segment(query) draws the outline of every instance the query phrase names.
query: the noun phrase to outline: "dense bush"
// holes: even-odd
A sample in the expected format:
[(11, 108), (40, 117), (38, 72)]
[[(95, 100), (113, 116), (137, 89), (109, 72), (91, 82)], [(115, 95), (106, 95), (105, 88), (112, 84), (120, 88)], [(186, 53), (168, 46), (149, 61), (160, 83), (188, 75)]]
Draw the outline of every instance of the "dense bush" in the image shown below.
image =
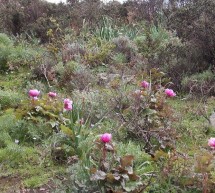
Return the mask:
[(2, 34), (1, 32), (0, 37), (0, 53), (1, 51), (0, 60), (0, 66), (1, 70), (5, 71), (3, 70), (8, 69), (8, 64), (7, 64), (10, 53), (11, 55), (11, 50), (13, 47), (13, 43), (11, 39), (10, 41), (10, 39), (6, 34)]
[[(190, 75), (197, 73), (200, 73), (214, 66), (214, 58), (215, 56), (212, 50), (215, 44), (214, 37), (214, 28), (215, 24), (213, 19), (215, 14), (213, 7), (215, 6), (215, 2), (212, 0), (199, 0), (195, 1), (191, 0), (187, 0), (182, 3), (178, 0), (178, 7), (176, 2), (173, 7), (166, 12), (168, 20), (167, 25), (169, 29), (176, 31), (178, 37), (184, 42), (186, 47), (184, 49), (178, 56), (184, 60), (180, 59), (178, 63), (180, 67), (176, 69), (176, 71), (180, 70), (185, 74)], [(184, 68), (184, 73), (182, 70)], [(179, 64), (183, 63), (183, 65)]]
[(215, 94), (215, 79), (214, 72), (210, 70), (206, 70), (208, 71), (204, 71), (204, 72), (192, 75), (193, 76), (185, 77), (182, 81), (182, 86), (183, 90), (187, 91), (188, 92), (193, 95), (198, 96), (204, 97), (205, 96), (210, 96)]
[(0, 107), (3, 109), (17, 106), (21, 100), (20, 94), (18, 93), (14, 93), (14, 91), (6, 91), (0, 90)]
[(95, 80), (93, 79), (91, 70), (86, 66), (80, 63), (74, 61), (70, 61), (63, 65), (63, 63), (58, 63), (54, 68), (55, 72), (57, 76), (56, 77), (58, 81), (57, 84), (58, 85), (61, 87), (65, 87), (65, 88), (68, 92), (76, 89), (81, 90), (87, 89), (92, 83), (92, 86), (95, 82)]
[[(0, 30), (5, 33), (0, 33), (0, 85), (0, 134), (0, 191), (2, 191), (2, 180), (7, 183), (2, 176), (7, 176), (10, 182), (11, 176), (20, 176), (24, 187), (36, 187), (46, 183), (45, 188), (51, 186), (58, 192), (158, 192), (162, 193), (171, 192), (214, 192), (214, 155), (215, 143), (213, 123), (214, 98), (206, 98), (215, 94), (214, 66), (214, 43), (213, 0), (207, 0), (174, 0), (170, 1), (156, 0), (129, 1), (122, 4), (114, 1), (106, 4), (100, 0), (68, 0), (68, 4), (53, 4), (40, 0), (16, 0), (12, 1), (0, 0)], [(194, 102), (188, 99), (198, 99), (198, 97), (181, 98), (185, 92), (195, 96), (201, 96), (200, 100)], [(62, 169), (61, 173), (55, 176), (55, 168)], [(177, 94), (170, 88), (178, 88)], [(54, 178), (54, 183), (50, 182), (50, 177)], [(63, 96), (71, 96), (72, 100)]]
[(176, 137), (176, 132), (171, 123), (173, 119), (173, 113), (171, 107), (167, 104), (166, 99), (167, 96), (175, 96), (174, 92), (170, 95), (164, 93), (170, 89), (165, 89), (164, 85), (168, 85), (168, 79), (164, 78), (164, 73), (160, 72), (156, 69), (151, 69), (149, 77), (146, 72), (144, 75), (145, 79), (149, 79), (150, 83), (146, 82), (136, 90), (132, 89), (127, 90), (123, 90), (125, 86), (123, 84), (117, 88), (115, 88), (117, 95), (114, 96), (112, 100), (115, 111), (117, 116), (120, 120), (122, 128), (126, 128), (129, 137), (138, 139), (144, 143), (143, 147), (145, 151), (153, 156), (155, 150), (162, 148), (167, 150), (168, 149), (174, 148), (175, 141)]

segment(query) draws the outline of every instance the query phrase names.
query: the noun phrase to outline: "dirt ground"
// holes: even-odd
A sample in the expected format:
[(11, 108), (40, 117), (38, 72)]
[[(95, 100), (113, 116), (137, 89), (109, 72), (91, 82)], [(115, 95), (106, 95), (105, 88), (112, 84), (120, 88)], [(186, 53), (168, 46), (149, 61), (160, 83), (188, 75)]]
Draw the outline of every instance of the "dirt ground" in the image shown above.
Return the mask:
[(32, 189), (28, 189), (24, 188), (19, 177), (10, 177), (6, 176), (8, 177), (0, 177), (0, 193), (51, 193), (54, 188), (54, 186), (50, 181), (48, 184), (41, 186), (43, 187)]

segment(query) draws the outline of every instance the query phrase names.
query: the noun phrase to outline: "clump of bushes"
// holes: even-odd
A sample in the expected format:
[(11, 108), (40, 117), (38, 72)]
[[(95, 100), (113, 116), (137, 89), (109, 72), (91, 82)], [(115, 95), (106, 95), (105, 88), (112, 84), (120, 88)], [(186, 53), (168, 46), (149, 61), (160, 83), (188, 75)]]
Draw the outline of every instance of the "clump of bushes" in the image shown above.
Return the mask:
[(66, 87), (64, 88), (68, 91), (71, 91), (76, 89), (79, 90), (83, 90), (88, 88), (89, 86), (94, 84), (95, 80), (92, 75), (91, 70), (86, 66), (82, 64), (75, 61), (70, 61), (63, 65), (63, 63), (59, 63), (54, 67), (54, 71), (56, 75), (57, 81), (57, 85), (61, 87)]
[(0, 60), (0, 69), (3, 71), (7, 69), (8, 69), (8, 64), (7, 64), (9, 57), (10, 53), (11, 55), (11, 51), (13, 48), (13, 42), (6, 34), (0, 33), (0, 53), (1, 51)]
[(199, 96), (211, 96), (215, 94), (215, 79), (214, 72), (210, 70), (208, 70), (201, 73), (194, 74), (188, 77), (189, 76), (184, 77), (182, 81), (182, 89), (192, 95)]
[(7, 70), (17, 70), (20, 66), (24, 66), (33, 61), (37, 59), (35, 58), (38, 57), (39, 50), (35, 50), (30, 47), (26, 46), (25, 42), (18, 42), (16, 45), (15, 43), (12, 39), (7, 36), (6, 34), (0, 33), (0, 53), (1, 51), (0, 60), (0, 64), (1, 72), (5, 72)]
[(124, 58), (122, 61), (124, 63), (128, 63), (134, 60), (135, 60), (136, 55), (137, 53), (137, 49), (138, 51), (137, 47), (128, 37), (124, 36), (119, 36), (119, 37), (112, 39), (113, 44), (115, 45), (114, 52), (118, 54), (118, 55), (120, 54), (125, 57)]
[(14, 91), (10, 91), (0, 90), (0, 107), (3, 109), (13, 107), (17, 105), (18, 105), (21, 100), (21, 98), (19, 93), (15, 93)]
[[(176, 136), (176, 130), (172, 127), (173, 113), (172, 109), (167, 103), (167, 98), (173, 97), (177, 94), (171, 89), (164, 88), (168, 83), (166, 78), (165, 80), (164, 73), (160, 72), (156, 69), (152, 69), (150, 72), (150, 75), (145, 74), (146, 80), (141, 83), (137, 90), (129, 89), (126, 94), (121, 90), (119, 90), (123, 88), (116, 88), (116, 92), (119, 93), (119, 96), (115, 96), (113, 104), (115, 108), (115, 112), (121, 123), (121, 127), (125, 128), (128, 133), (128, 137), (138, 139), (143, 143), (143, 149), (148, 153), (153, 156), (155, 151), (161, 148), (165, 150), (170, 149), (174, 149), (174, 147)], [(147, 82), (147, 80), (151, 82)]]
[(113, 50), (115, 46), (110, 42), (106, 41), (96, 37), (90, 39), (86, 46), (86, 52), (84, 56), (86, 64), (87, 64), (91, 67), (93, 67), (101, 65), (102, 63), (106, 63), (106, 62), (110, 56), (110, 55)]

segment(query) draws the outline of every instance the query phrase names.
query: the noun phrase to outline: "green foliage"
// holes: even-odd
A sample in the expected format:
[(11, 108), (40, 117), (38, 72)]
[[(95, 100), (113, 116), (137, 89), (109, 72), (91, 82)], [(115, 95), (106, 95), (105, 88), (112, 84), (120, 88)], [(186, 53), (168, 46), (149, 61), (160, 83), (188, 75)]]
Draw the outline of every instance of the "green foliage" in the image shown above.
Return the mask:
[[(165, 72), (170, 74), (169, 75), (173, 81), (178, 84), (174, 69), (179, 67), (181, 71), (183, 69), (177, 65), (183, 65), (178, 62), (178, 60), (177, 56), (179, 55), (183, 55), (184, 47), (179, 38), (173, 33), (167, 30), (160, 26), (156, 27), (157, 26), (151, 25), (153, 26), (145, 27), (145, 32), (135, 38), (134, 40), (138, 48), (138, 51), (145, 57), (149, 60), (151, 66), (154, 67), (158, 67)], [(179, 70), (177, 68), (177, 73)], [(177, 76), (179, 76), (178, 73)], [(182, 76), (179, 77), (182, 78)]]
[(62, 118), (60, 113), (62, 112), (63, 108), (63, 103), (54, 99), (52, 99), (47, 96), (39, 100), (27, 100), (23, 101), (21, 105), (16, 110), (16, 117), (19, 119), (24, 119), (30, 121), (34, 123), (38, 123), (43, 120), (46, 120), (46, 125), (50, 125), (52, 128), (56, 128), (57, 131), (58, 129), (58, 125), (59, 125), (66, 122), (67, 121), (66, 118), (63, 117)]
[(139, 50), (143, 55), (144, 56), (148, 58), (152, 58), (157, 57), (157, 55), (165, 49), (168, 42), (169, 36), (168, 32), (162, 28), (160, 27), (152, 26), (148, 28), (147, 27), (145, 33), (140, 36), (137, 36), (135, 40), (133, 41), (135, 41), (137, 45)]
[(13, 41), (5, 34), (4, 33), (0, 33), (0, 42), (1, 46), (12, 46), (13, 45)]
[(81, 90), (83, 90), (88, 87), (88, 85), (92, 84), (96, 81), (93, 79), (91, 71), (84, 65), (80, 63), (73, 61), (69, 61), (64, 65), (61, 63), (55, 66), (56, 74), (59, 74), (58, 78), (58, 82), (59, 86), (64, 87), (68, 92), (76, 89)]
[(95, 35), (96, 37), (100, 37), (102, 39), (109, 41), (115, 37), (117, 37), (119, 35), (119, 31), (118, 30), (114, 25), (112, 19), (107, 17), (103, 17), (101, 21), (100, 22), (100, 26), (97, 30), (96, 28)]
[(105, 62), (108, 58), (108, 57), (114, 48), (115, 46), (110, 42), (108, 42), (99, 38), (91, 38), (86, 46), (86, 52), (84, 57), (86, 61), (91, 67), (100, 65)]
[(0, 59), (0, 64), (1, 72), (3, 69), (3, 71), (7, 69), (8, 68), (7, 64), (8, 58), (11, 53), (11, 49), (13, 49), (13, 43), (11, 39), (10, 41), (10, 39), (6, 34), (0, 33), (0, 54), (1, 52)]
[(75, 91), (73, 94), (73, 96), (76, 101), (81, 100), (83, 101), (84, 109), (84, 119), (89, 118), (93, 124), (94, 124), (104, 119), (107, 115), (109, 110), (108, 109), (108, 103), (105, 103), (111, 99), (111, 95), (110, 90), (106, 89), (103, 90), (99, 90), (85, 91)]
[(189, 76), (184, 77), (184, 78), (182, 81), (182, 87), (184, 91), (188, 91), (191, 94), (195, 94), (195, 96), (209, 96), (214, 94), (215, 92), (215, 80), (214, 73), (210, 70), (208, 70), (201, 73), (193, 74), (194, 75), (187, 77)]
[(117, 54), (112, 57), (113, 62), (119, 64), (126, 63), (126, 56), (124, 54), (120, 53)]
[(124, 54), (124, 61), (125, 59), (124, 63), (127, 63), (132, 61), (133, 59), (134, 61), (138, 50), (136, 45), (135, 45), (133, 41), (131, 41), (128, 37), (124, 36), (119, 36), (119, 37), (112, 39), (112, 41), (115, 46), (114, 51), (118, 54), (122, 54), (117, 56), (119, 57), (120, 56), (122, 57)]
[(17, 104), (21, 101), (20, 94), (18, 93), (13, 92), (15, 91), (8, 91), (0, 90), (0, 105), (2, 109), (13, 107), (17, 105), (19, 105)]
[(28, 178), (23, 181), (25, 187), (30, 188), (35, 188), (39, 187), (44, 184), (48, 183), (49, 178), (47, 177), (50, 177), (46, 174), (42, 175), (44, 176), (35, 176)]
[(95, 151), (97, 152), (97, 156), (94, 151), (94, 153), (92, 156), (94, 162), (97, 162), (97, 167), (92, 167), (90, 170), (91, 175), (90, 179), (97, 182), (100, 188), (101, 192), (113, 191), (124, 191), (129, 192), (141, 190), (143, 185), (140, 181), (140, 177), (136, 175), (134, 171), (133, 170), (133, 164), (134, 156), (130, 155), (126, 155), (121, 157), (116, 157), (115, 152), (113, 144), (109, 143), (104, 143), (98, 140), (96, 142), (96, 146), (94, 150)]
[(22, 147), (14, 143), (11, 143), (7, 145), (8, 146), (0, 150), (0, 159), (1, 163), (5, 164), (8, 163), (7, 166), (17, 168), (21, 165), (27, 162), (33, 162), (37, 163), (38, 160), (37, 159), (33, 160), (31, 160), (35, 158), (35, 156), (33, 156), (36, 152), (36, 150), (34, 148), (30, 147)]
[(144, 28), (144, 26), (140, 25), (136, 25), (132, 26), (128, 25), (124, 25), (120, 28), (120, 32), (119, 34), (127, 37), (132, 40), (136, 38), (136, 37), (142, 33), (142, 28)]
[[(155, 150), (160, 148), (168, 150), (174, 148), (175, 140), (176, 136), (176, 132), (174, 128), (172, 128), (171, 122), (173, 119), (173, 112), (171, 108), (166, 102), (165, 87), (163, 86), (168, 85), (168, 79), (164, 77), (164, 73), (161, 72), (156, 69), (151, 69), (148, 75), (148, 73), (143, 74), (143, 77), (150, 82), (149, 88), (143, 88), (139, 87), (135, 92), (133, 87), (127, 90), (127, 94), (123, 93), (125, 86), (123, 83), (116, 88), (115, 102), (113, 105), (118, 116), (117, 116), (122, 126), (121, 127), (126, 129), (128, 133), (128, 137), (138, 139), (144, 143), (143, 147), (147, 153), (153, 156)], [(140, 84), (140, 82), (137, 83)]]
[(5, 72), (5, 70), (16, 70), (18, 67), (26, 65), (33, 60), (35, 60), (39, 53), (38, 50), (36, 50), (29, 46), (27, 48), (25, 42), (18, 42), (17, 45), (5, 34), (0, 33), (0, 53), (1, 51), (0, 60), (0, 67), (2, 72)]
[(150, 161), (151, 157), (147, 154), (141, 150), (141, 145), (136, 143), (132, 141), (129, 141), (125, 143), (118, 143), (116, 149), (117, 153), (122, 156), (127, 155), (134, 155), (134, 166), (136, 169), (136, 167), (138, 168), (142, 165), (140, 164), (144, 164), (144, 163), (150, 167), (148, 168), (152, 167), (150, 165)]

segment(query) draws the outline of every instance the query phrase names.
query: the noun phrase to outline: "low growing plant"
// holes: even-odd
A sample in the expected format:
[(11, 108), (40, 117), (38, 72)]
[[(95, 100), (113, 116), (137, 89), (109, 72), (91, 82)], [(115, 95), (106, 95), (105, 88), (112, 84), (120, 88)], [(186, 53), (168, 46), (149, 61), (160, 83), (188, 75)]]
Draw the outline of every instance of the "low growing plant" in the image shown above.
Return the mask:
[(20, 124), (19, 129), (20, 131), (13, 129), (13, 133), (10, 134), (15, 137), (22, 142), (27, 142), (37, 143), (47, 138), (52, 137), (56, 134), (57, 137), (52, 146), (52, 154), (55, 159), (64, 160), (69, 156), (76, 155), (81, 156), (81, 149), (79, 149), (79, 142), (85, 139), (89, 132), (89, 124), (88, 120), (82, 120), (82, 110), (81, 105), (77, 103), (73, 104), (73, 102), (69, 99), (64, 99), (64, 101), (54, 92), (49, 92), (46, 96), (40, 97), (40, 91), (34, 89), (29, 91), (30, 99), (23, 101), (15, 111), (16, 118), (18, 119), (17, 126)]
[(174, 148), (175, 140), (177, 135), (175, 130), (172, 126), (173, 114), (172, 108), (167, 104), (167, 99), (175, 96), (176, 95), (172, 89), (165, 88), (166, 85), (168, 85), (168, 79), (164, 78), (164, 74), (156, 69), (152, 69), (149, 76), (145, 73), (145, 78), (150, 82), (144, 81), (141, 82), (137, 90), (129, 89), (125, 94), (121, 89), (126, 86), (118, 86), (113, 92), (118, 94), (114, 99), (115, 103), (113, 103), (115, 107), (115, 111), (121, 123), (120, 128), (126, 128), (128, 133), (128, 137), (138, 139), (143, 142), (143, 149), (148, 153), (153, 156), (155, 150), (160, 149), (170, 149)]
[(100, 139), (95, 142), (96, 146), (93, 151), (92, 158), (97, 165), (97, 167), (94, 166), (90, 169), (91, 177), (90, 179), (97, 182), (101, 192), (141, 192), (145, 189), (145, 185), (140, 181), (140, 176), (136, 175), (133, 169), (133, 165), (134, 155), (126, 155), (122, 157), (116, 155), (114, 144), (110, 142), (113, 135), (106, 133), (101, 135)]

